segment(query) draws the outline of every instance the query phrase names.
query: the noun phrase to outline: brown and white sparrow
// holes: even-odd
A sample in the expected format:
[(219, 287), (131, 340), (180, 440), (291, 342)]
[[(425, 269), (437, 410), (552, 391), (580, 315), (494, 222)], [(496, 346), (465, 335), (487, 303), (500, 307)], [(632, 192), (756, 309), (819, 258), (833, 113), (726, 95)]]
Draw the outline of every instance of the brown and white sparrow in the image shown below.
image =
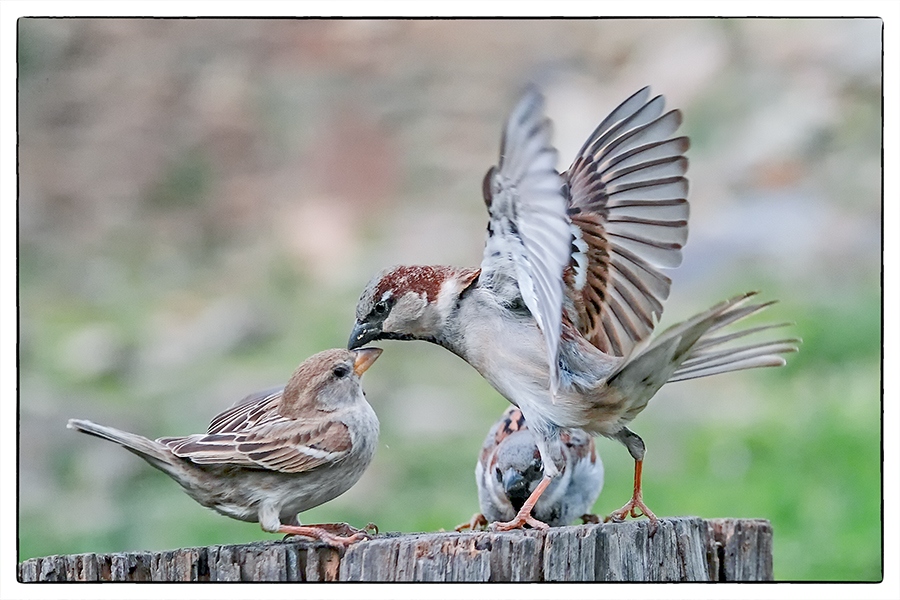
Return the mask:
[(555, 443), (563, 428), (576, 428), (622, 441), (636, 462), (633, 498), (610, 517), (617, 520), (641, 510), (655, 527), (656, 519), (642, 501), (641, 480), (644, 442), (627, 427), (664, 383), (742, 369), (784, 365), (781, 353), (796, 351), (796, 339), (731, 344), (777, 324), (721, 334), (721, 328), (771, 305), (746, 303), (753, 293), (743, 294), (715, 306), (649, 340), (661, 314), (672, 282), (659, 269), (678, 267), (687, 234), (687, 137), (671, 137), (682, 121), (678, 110), (663, 113), (664, 99), (644, 88), (623, 102), (594, 130), (565, 174), (556, 172), (557, 152), (550, 144), (551, 124), (543, 113), (543, 96), (530, 89), (512, 111), (502, 136), (499, 164), (487, 171), (482, 192), (491, 217), (481, 267), (397, 266), (375, 275), (361, 295), (348, 348), (355, 348), (378, 339), (423, 340), (439, 344), (467, 361), (508, 400), (519, 407), (537, 436), (545, 477), (513, 520), (495, 526), (500, 529), (543, 525), (529, 514), (538, 497), (559, 474), (562, 458)]
[[(475, 471), (480, 511), (469, 523), (458, 526), (457, 530), (475, 527), (498, 521), (510, 521), (519, 512), (543, 478), (542, 462), (534, 433), (530, 430), (520, 409), (511, 405), (492, 427), (484, 442)], [(597, 522), (597, 517), (589, 513), (602, 490), (604, 473), (603, 465), (591, 436), (579, 429), (561, 430), (559, 437), (552, 441), (562, 457), (561, 474), (552, 480), (531, 511), (532, 516), (552, 527), (569, 525), (579, 516), (586, 522)]]
[(366, 537), (366, 532), (344, 524), (300, 525), (296, 515), (341, 495), (356, 483), (372, 460), (379, 433), (379, 422), (364, 394), (359, 379), (383, 351), (375, 347), (351, 351), (340, 349), (325, 350), (309, 358), (298, 367), (284, 388), (253, 394), (212, 419), (207, 433), (153, 440), (88, 421), (71, 419), (69, 427), (119, 444), (176, 480), (195, 501), (224, 515), (243, 521), (259, 522), (264, 532), (300, 535), (317, 539), (339, 547)]

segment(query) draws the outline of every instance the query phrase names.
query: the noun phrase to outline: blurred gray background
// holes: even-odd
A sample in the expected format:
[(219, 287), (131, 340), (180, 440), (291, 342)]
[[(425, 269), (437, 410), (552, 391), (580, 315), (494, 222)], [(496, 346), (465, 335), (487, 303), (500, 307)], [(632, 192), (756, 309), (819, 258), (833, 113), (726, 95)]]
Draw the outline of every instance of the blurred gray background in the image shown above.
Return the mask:
[[(881, 312), (881, 21), (876, 19), (417, 21), (24, 19), (19, 21), (19, 282), (20, 316), (19, 559), (51, 554), (161, 549), (272, 538), (257, 526), (229, 520), (195, 504), (171, 480), (121, 448), (65, 429), (68, 417), (86, 418), (153, 437), (202, 432), (212, 416), (252, 391), (284, 382), (299, 362), (321, 349), (346, 345), (357, 297), (375, 271), (395, 263), (479, 264), (486, 219), (480, 188), (485, 170), (496, 161), (503, 121), (525, 83), (536, 82), (545, 90), (562, 170), (607, 111), (645, 84), (684, 112), (683, 133), (690, 135), (691, 231), (683, 265), (675, 271), (663, 325), (674, 323), (736, 293), (757, 289), (780, 301), (763, 320), (790, 320), (804, 343), (787, 367), (667, 385), (632, 426), (646, 441), (645, 500), (657, 514), (769, 518), (774, 524), (777, 579), (874, 580), (881, 574), (880, 388)], [(375, 462), (356, 487), (334, 501), (300, 516), (303, 522), (347, 520), (358, 526), (373, 520), (386, 531), (448, 530), (478, 510), (473, 471), (482, 440), (507, 403), (462, 360), (424, 343), (384, 342), (385, 353), (363, 381), (383, 426)], [(606, 515), (630, 497), (633, 462), (618, 443), (598, 439), (608, 478), (594, 510)]]

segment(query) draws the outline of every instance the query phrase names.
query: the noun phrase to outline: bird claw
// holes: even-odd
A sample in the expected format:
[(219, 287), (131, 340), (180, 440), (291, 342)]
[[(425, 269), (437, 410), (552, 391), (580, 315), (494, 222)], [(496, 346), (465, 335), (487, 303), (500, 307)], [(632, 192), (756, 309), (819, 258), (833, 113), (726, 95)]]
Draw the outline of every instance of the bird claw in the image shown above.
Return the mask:
[(490, 531), (507, 531), (522, 528), (526, 525), (538, 530), (547, 530), (551, 527), (547, 524), (534, 518), (531, 513), (536, 503), (552, 480), (546, 474), (541, 481), (522, 506), (516, 515), (511, 521), (505, 522), (495, 522), (490, 525)]
[(489, 529), (495, 532), (524, 528), (525, 525), (528, 525), (535, 529), (541, 530), (545, 530), (549, 529), (549, 525), (531, 516), (530, 511), (527, 515), (520, 512), (512, 520), (505, 522), (494, 522), (490, 524)]
[(330, 523), (304, 526), (284, 525), (278, 531), (286, 534), (282, 541), (287, 541), (293, 537), (304, 537), (321, 541), (333, 547), (345, 548), (354, 542), (371, 539), (372, 534), (368, 533), (368, 529), (373, 529), (377, 535), (378, 528), (370, 522), (364, 529), (357, 529), (346, 523)]
[(482, 513), (475, 513), (469, 522), (463, 523), (455, 527), (455, 531), (460, 532), (466, 529), (473, 531), (479, 528), (483, 529), (487, 527), (488, 522)]
[(658, 519), (655, 515), (643, 502), (641, 498), (637, 497), (632, 497), (623, 507), (613, 512), (608, 516), (604, 518), (604, 522), (609, 522), (622, 523), (629, 515), (633, 518), (637, 518), (643, 516), (647, 516), (649, 523), (649, 534), (651, 537), (656, 533), (658, 526)]
[(347, 537), (359, 534), (369, 535), (368, 532), (372, 528), (377, 535), (378, 531), (377, 526), (372, 523), (368, 523), (364, 528), (360, 529), (354, 527), (346, 523), (329, 523), (325, 524), (310, 525), (307, 527), (314, 527), (324, 530), (329, 533), (340, 536)]

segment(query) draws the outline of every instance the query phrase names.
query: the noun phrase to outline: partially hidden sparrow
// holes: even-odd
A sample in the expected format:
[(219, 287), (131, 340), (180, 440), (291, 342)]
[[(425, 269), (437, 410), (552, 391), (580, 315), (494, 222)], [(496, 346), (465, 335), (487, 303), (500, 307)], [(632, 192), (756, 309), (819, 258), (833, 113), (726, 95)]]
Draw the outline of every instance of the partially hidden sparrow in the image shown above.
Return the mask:
[(466, 360), (502, 395), (521, 410), (538, 441), (545, 476), (513, 520), (492, 525), (500, 531), (523, 526), (547, 527), (530, 513), (542, 493), (561, 472), (562, 458), (557, 440), (565, 428), (578, 428), (621, 441), (636, 461), (633, 498), (609, 517), (616, 520), (643, 512), (655, 532), (656, 518), (642, 500), (641, 472), (645, 449), (642, 439), (627, 427), (664, 383), (744, 369), (784, 365), (783, 353), (797, 351), (796, 338), (748, 343), (745, 336), (783, 325), (766, 325), (723, 334), (721, 329), (772, 304), (747, 302), (755, 293), (740, 294), (664, 331), (651, 341), (672, 282), (660, 270), (679, 266), (687, 236), (687, 137), (672, 137), (682, 120), (679, 110), (664, 112), (664, 99), (644, 88), (620, 104), (591, 134), (566, 172), (556, 172), (557, 152), (550, 144), (551, 123), (544, 115), (543, 97), (534, 89), (528, 90), (512, 111), (501, 138), (500, 161), (484, 177), (483, 194), (490, 216), (481, 268), (437, 266), (395, 266), (375, 275), (361, 295), (348, 348), (355, 348), (379, 339), (422, 340), (438, 344)]
[(243, 521), (259, 522), (265, 532), (307, 536), (340, 548), (368, 536), (365, 531), (342, 524), (299, 525), (297, 514), (340, 496), (357, 482), (373, 458), (379, 433), (379, 420), (365, 398), (359, 379), (382, 352), (379, 348), (366, 348), (353, 351), (334, 349), (317, 353), (299, 365), (285, 387), (254, 394), (213, 418), (206, 433), (154, 440), (83, 420), (70, 419), (67, 427), (117, 443), (173, 478), (195, 501), (224, 515)]
[[(510, 406), (490, 430), (483, 445), (475, 471), (480, 511), (470, 522), (456, 527), (457, 531), (513, 519), (543, 479), (542, 462), (535, 435), (529, 428), (520, 408)], [(554, 478), (532, 508), (531, 515), (552, 527), (567, 526), (579, 517), (585, 522), (598, 522), (597, 517), (590, 512), (602, 489), (604, 473), (603, 465), (591, 436), (579, 429), (564, 429), (553, 442), (562, 457), (560, 476)]]

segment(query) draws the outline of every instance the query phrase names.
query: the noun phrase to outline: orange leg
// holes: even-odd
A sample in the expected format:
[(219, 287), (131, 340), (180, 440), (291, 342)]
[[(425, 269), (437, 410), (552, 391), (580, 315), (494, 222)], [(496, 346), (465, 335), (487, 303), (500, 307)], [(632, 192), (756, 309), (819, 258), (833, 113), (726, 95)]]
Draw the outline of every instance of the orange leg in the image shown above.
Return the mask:
[(641, 516), (645, 516), (649, 519), (650, 525), (650, 534), (653, 535), (657, 529), (658, 519), (643, 502), (641, 484), (642, 460), (635, 460), (634, 489), (632, 498), (621, 508), (612, 512), (609, 516), (604, 519), (604, 522), (612, 521), (617, 522), (621, 522), (629, 515), (634, 518)]
[(368, 533), (364, 530), (358, 530), (344, 523), (339, 524), (329, 524), (302, 526), (296, 525), (282, 525), (277, 532), (291, 535), (295, 535), (307, 537), (318, 540), (335, 547), (346, 547), (355, 542), (369, 538)]
[(505, 522), (495, 522), (491, 525), (491, 529), (495, 531), (506, 531), (523, 527), (527, 524), (536, 529), (540, 529), (545, 530), (550, 528), (547, 524), (534, 518), (531, 513), (537, 501), (551, 481), (551, 478), (545, 476), (523, 505), (517, 514), (511, 521)]

